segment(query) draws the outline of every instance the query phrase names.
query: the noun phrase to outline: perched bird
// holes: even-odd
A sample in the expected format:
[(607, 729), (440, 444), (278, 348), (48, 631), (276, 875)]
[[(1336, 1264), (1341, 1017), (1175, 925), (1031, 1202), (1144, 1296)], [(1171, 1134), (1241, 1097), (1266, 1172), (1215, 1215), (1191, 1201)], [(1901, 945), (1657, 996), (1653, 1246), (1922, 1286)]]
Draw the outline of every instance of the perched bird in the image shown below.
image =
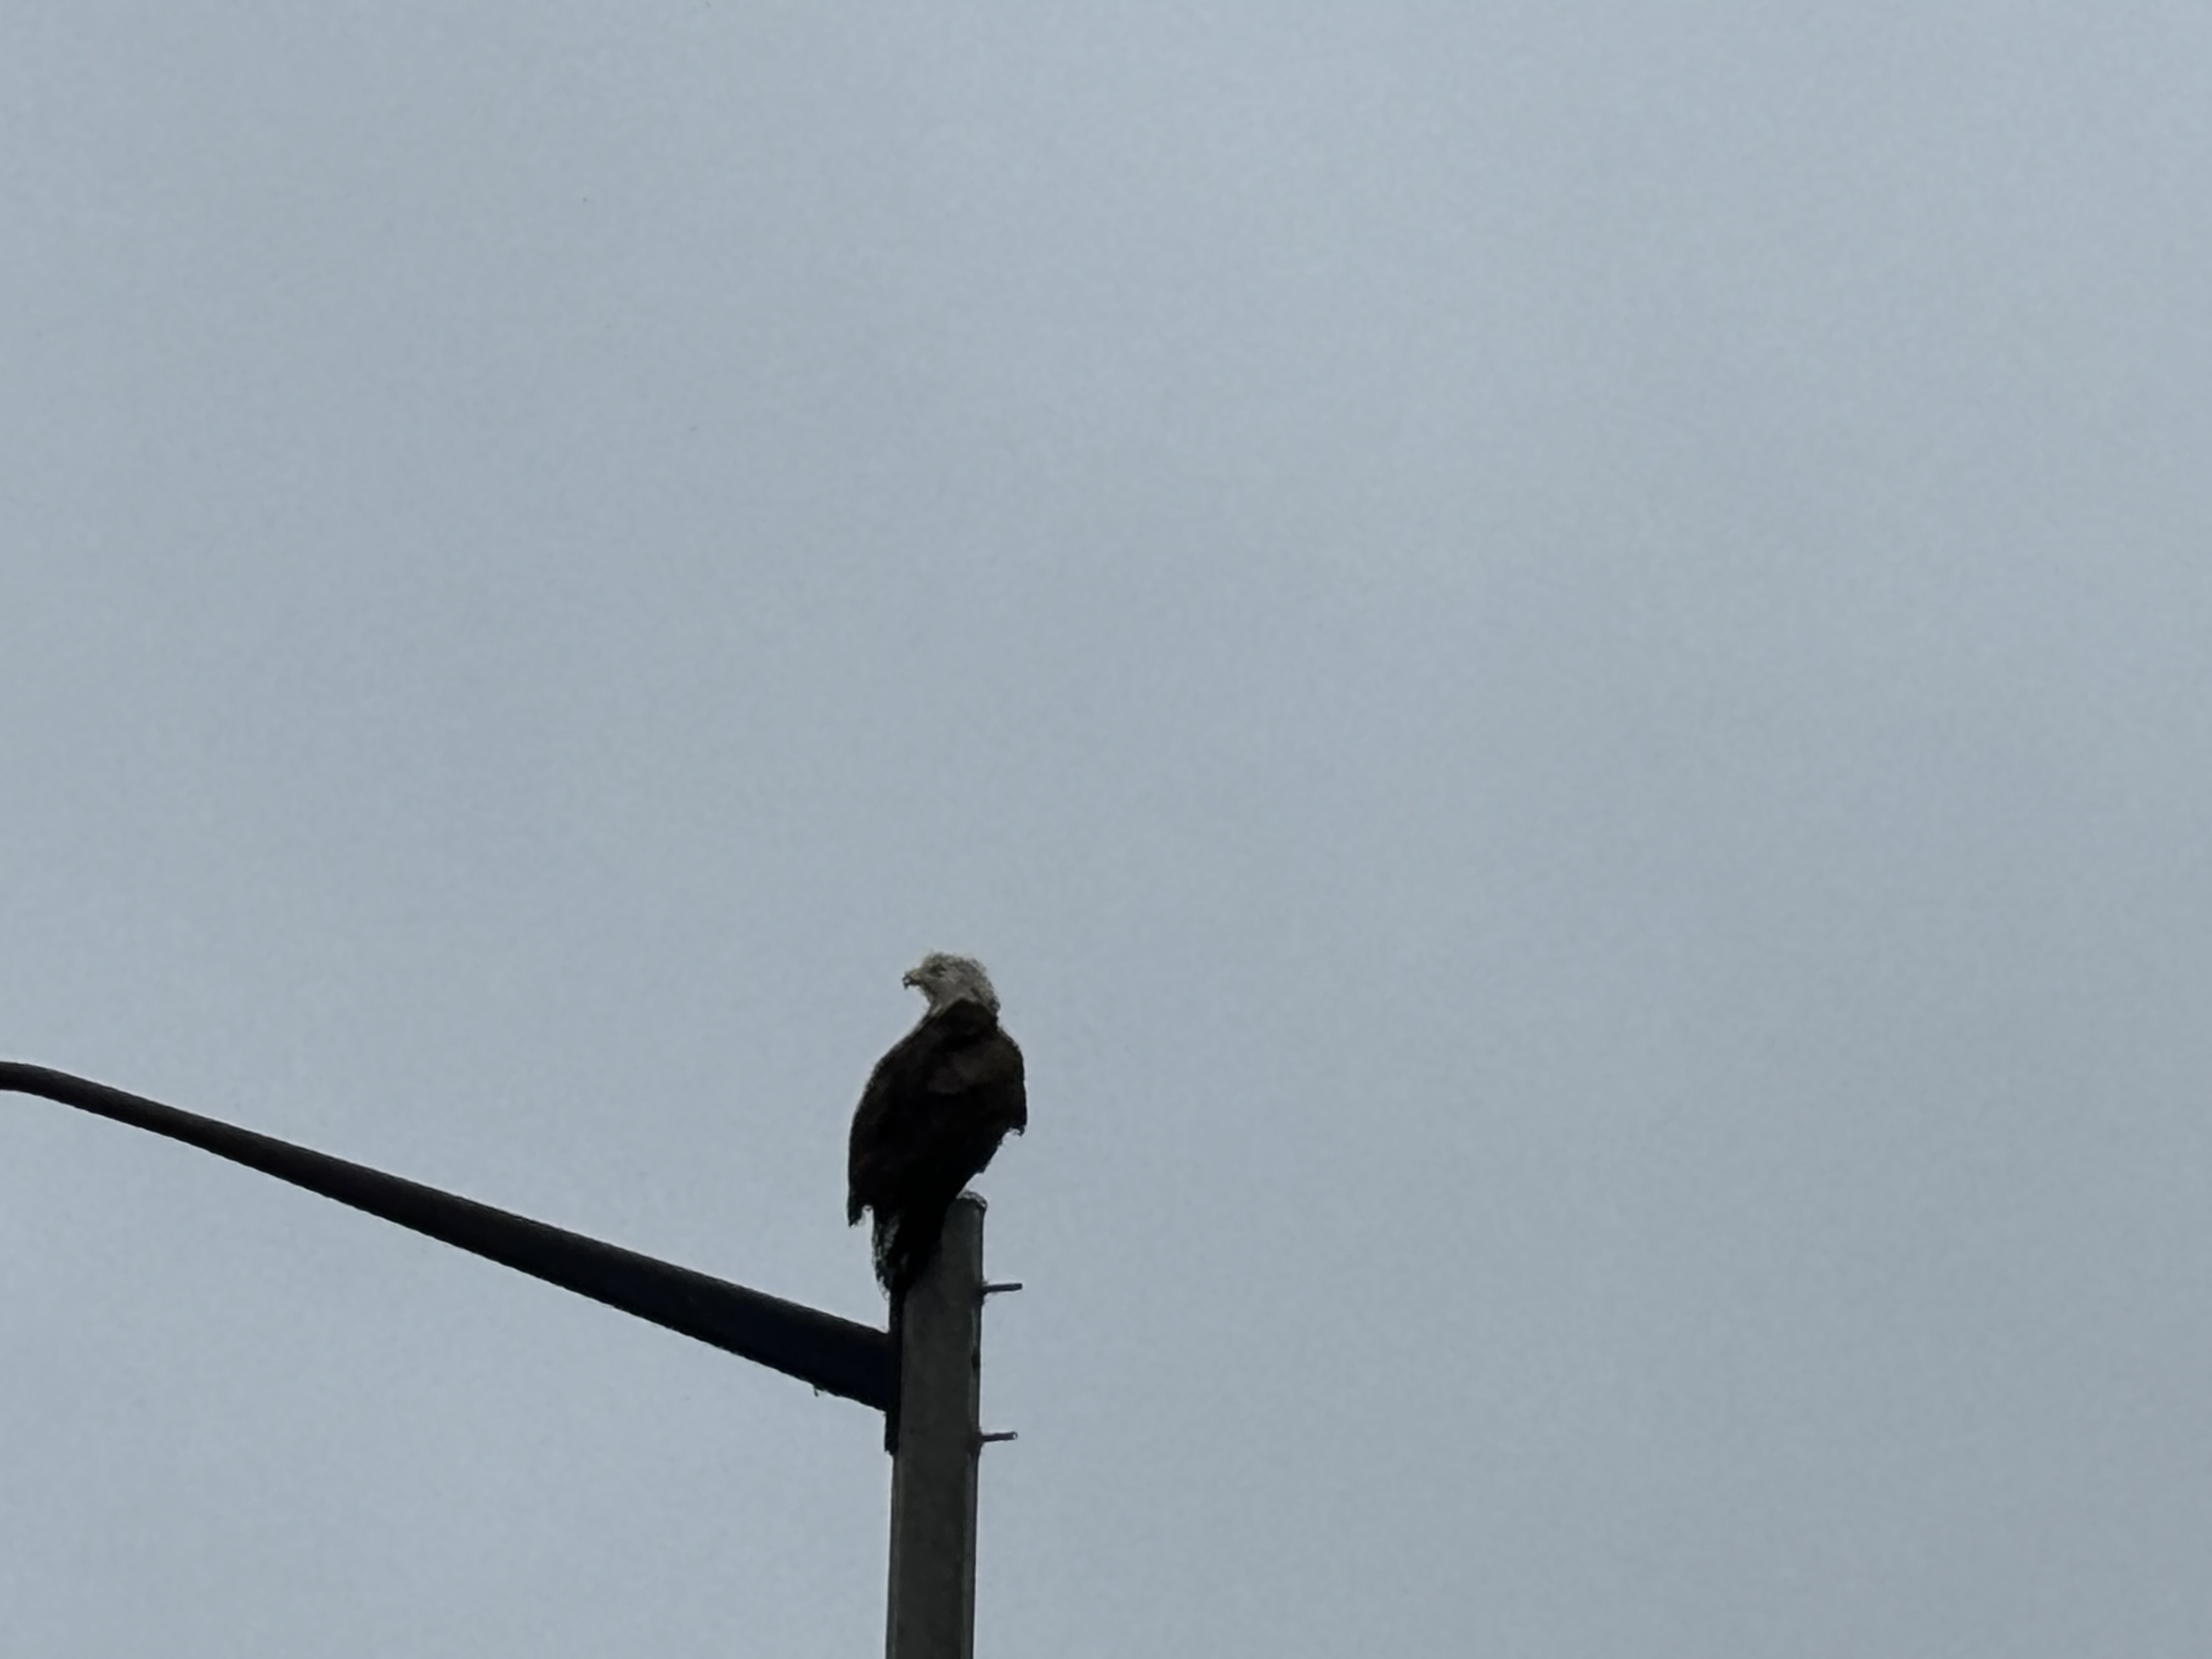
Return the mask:
[(1021, 1052), (998, 1024), (999, 1000), (981, 964), (970, 958), (934, 952), (903, 977), (902, 984), (921, 990), (929, 1004), (919, 1024), (881, 1057), (866, 1085), (851, 1126), (848, 1152), (848, 1225), (872, 1211), (875, 1274), (895, 1299), (915, 1281), (934, 1255), (947, 1213), (966, 1183), (984, 1169), (1007, 1133), (1024, 1133), (1028, 1118)]

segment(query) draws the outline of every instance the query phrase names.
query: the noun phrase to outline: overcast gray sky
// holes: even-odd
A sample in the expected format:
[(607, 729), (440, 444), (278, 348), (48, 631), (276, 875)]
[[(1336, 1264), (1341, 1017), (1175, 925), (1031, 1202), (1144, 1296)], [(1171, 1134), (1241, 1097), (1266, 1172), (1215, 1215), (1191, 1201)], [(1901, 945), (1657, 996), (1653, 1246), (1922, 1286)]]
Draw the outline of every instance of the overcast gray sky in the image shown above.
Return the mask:
[[(661, 6), (18, 0), (0, 10), (0, 1047), (863, 1318), (881, 1308), (842, 1210), (845, 1121), (869, 1063), (920, 1012), (898, 975), (929, 948), (981, 954), (1030, 1058), (1034, 1129), (989, 1172), (991, 1269), (1030, 1286), (990, 1312), (983, 1497), (979, 1655), (2148, 1656), (2212, 1650), (2212, 12), (2168, 3)], [(13, 1653), (174, 1659), (868, 1653), (879, 1643), (888, 1464), (860, 1408), (172, 1145), (19, 1098), (0, 1127), (0, 1587)]]

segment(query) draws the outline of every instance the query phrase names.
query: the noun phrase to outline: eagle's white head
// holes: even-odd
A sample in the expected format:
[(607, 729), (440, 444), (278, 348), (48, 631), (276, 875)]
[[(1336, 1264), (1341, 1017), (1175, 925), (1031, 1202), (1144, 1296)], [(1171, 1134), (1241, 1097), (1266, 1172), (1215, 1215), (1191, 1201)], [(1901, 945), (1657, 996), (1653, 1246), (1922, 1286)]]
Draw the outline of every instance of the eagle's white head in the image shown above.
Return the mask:
[(954, 1002), (966, 1000), (976, 1002), (995, 1015), (1000, 1008), (998, 998), (983, 966), (975, 959), (941, 952), (933, 952), (902, 977), (902, 985), (920, 989), (928, 1000), (928, 1012), (934, 1013)]

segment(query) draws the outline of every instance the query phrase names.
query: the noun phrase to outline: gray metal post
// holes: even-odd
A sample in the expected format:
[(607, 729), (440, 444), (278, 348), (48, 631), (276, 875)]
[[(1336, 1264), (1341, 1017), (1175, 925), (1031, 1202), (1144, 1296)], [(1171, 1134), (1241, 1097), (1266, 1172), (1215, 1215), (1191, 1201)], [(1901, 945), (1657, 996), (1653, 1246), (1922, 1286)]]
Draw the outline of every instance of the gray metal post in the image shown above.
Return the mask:
[(979, 1416), (983, 1206), (965, 1194), (953, 1204), (933, 1263), (908, 1291), (893, 1326), (902, 1330), (892, 1483), (886, 1659), (972, 1659), (978, 1463), (981, 1439)]

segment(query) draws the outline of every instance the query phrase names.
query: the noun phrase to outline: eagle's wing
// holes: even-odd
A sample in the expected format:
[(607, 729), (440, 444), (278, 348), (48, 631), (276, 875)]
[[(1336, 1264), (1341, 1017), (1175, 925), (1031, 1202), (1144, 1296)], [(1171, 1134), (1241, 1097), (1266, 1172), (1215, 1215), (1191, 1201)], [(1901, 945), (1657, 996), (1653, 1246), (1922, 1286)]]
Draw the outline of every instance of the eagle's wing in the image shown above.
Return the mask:
[(924, 1086), (934, 1095), (951, 1095), (975, 1090), (1022, 1085), (1024, 1077), (1019, 1049), (1002, 1033), (995, 1032), (983, 1040), (968, 1042), (944, 1052), (931, 1068)]
[(1024, 1133), (1026, 1124), (1025, 1080), (1022, 1052), (991, 1016), (978, 1010), (979, 1018), (968, 1028), (967, 1038), (938, 1052), (923, 1082), (936, 1109), (930, 1113), (960, 1139), (975, 1145), (984, 1162), (1006, 1132)]
[(871, 1074), (852, 1121), (848, 1143), (848, 1224), (857, 1224), (864, 1209), (876, 1203), (893, 1178), (905, 1155), (906, 1136), (901, 1135), (894, 1104), (902, 1090), (899, 1078), (904, 1069), (903, 1043), (886, 1054)]
[(954, 1171), (952, 1191), (984, 1165), (1004, 1134), (1026, 1129), (1025, 1081), (1021, 1052), (987, 1011), (963, 1003), (926, 1023), (886, 1054), (872, 1073), (853, 1120), (848, 1146), (848, 1222), (856, 1222), (864, 1209), (904, 1204), (914, 1197), (916, 1183), (947, 1165)]

